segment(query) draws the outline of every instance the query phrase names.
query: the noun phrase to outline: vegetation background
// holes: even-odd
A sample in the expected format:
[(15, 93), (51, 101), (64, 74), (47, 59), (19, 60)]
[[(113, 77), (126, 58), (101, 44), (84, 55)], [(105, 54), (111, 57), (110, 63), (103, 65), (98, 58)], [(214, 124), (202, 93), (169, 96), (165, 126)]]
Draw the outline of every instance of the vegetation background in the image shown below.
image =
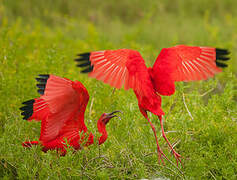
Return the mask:
[[(163, 0), (139, 0), (135, 1), (121, 0), (102, 1), (98, 0), (59, 0), (55, 1), (41, 0), (0, 0), (0, 96), (1, 100), (0, 109), (0, 179), (136, 179), (140, 178), (187, 179), (237, 179), (237, 99), (236, 94), (237, 76), (237, 1), (231, 0), (216, 1), (212, 0), (187, 0), (183, 1)], [(104, 84), (79, 73), (73, 60), (77, 53), (107, 49), (130, 48), (139, 50), (145, 59), (148, 66), (152, 65), (162, 48), (173, 46), (178, 44), (209, 46), (223, 48), (227, 48), (232, 52), (228, 67), (214, 78), (206, 81), (187, 83), (177, 83), (176, 92), (172, 97), (163, 97), (162, 107), (166, 113), (165, 117), (165, 130), (170, 141), (176, 144), (175, 148), (183, 157), (184, 167), (177, 168), (167, 161), (165, 167), (157, 162), (155, 141), (150, 127), (139, 111), (136, 98), (132, 91), (117, 90), (112, 95), (112, 88)], [(40, 133), (40, 124), (35, 122), (27, 122), (22, 120), (19, 109), (21, 102), (38, 96), (35, 85), (35, 77), (41, 73), (50, 73), (75, 80), (80, 80), (89, 91), (90, 99), (85, 117), (88, 129), (96, 133), (96, 122), (101, 113), (116, 110), (123, 110), (122, 120), (114, 119), (108, 124), (107, 130), (109, 134), (108, 140), (100, 148), (96, 145), (84, 149), (74, 154), (70, 150), (66, 157), (59, 157), (55, 151), (43, 153), (40, 147), (35, 147), (29, 150), (22, 147), (21, 143), (26, 140), (37, 140)], [(163, 139), (160, 135), (160, 143), (162, 148), (171, 160), (176, 163)], [(150, 114), (151, 118), (160, 134), (159, 122), (156, 117)]]

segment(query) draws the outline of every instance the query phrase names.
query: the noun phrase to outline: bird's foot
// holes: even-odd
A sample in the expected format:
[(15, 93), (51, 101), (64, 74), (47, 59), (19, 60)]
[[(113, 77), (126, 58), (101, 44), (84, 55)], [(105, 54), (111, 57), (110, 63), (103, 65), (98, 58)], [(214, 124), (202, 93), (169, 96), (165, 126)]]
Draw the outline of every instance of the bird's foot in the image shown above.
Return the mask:
[(172, 151), (177, 163), (177, 168), (179, 163), (182, 165), (180, 166), (183, 166), (180, 158), (182, 158), (180, 154), (178, 154), (173, 148)]
[[(157, 148), (158, 157), (158, 161), (160, 164), (160, 160), (163, 164), (164, 166), (165, 164), (164, 159), (165, 159), (169, 162), (171, 162), (164, 153), (161, 149), (162, 148)], [(174, 152), (177, 154), (175, 151)], [(178, 155), (180, 156), (179, 153)]]

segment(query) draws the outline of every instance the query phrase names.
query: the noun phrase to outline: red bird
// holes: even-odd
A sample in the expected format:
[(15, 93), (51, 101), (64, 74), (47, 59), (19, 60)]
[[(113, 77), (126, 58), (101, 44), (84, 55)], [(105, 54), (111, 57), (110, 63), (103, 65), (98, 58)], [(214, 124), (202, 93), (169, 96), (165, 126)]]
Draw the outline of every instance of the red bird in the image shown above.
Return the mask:
[[(38, 91), (41, 95), (40, 97), (22, 103), (25, 105), (19, 109), (23, 111), (21, 114), (24, 116), (23, 119), (30, 121), (32, 120), (41, 121), (41, 134), (39, 140), (39, 142), (37, 141), (24, 142), (22, 145), (25, 147), (29, 147), (40, 144), (43, 146), (43, 151), (46, 152), (51, 149), (55, 149), (60, 151), (62, 156), (66, 154), (66, 142), (76, 150), (81, 148), (82, 142), (86, 147), (94, 143), (94, 137), (92, 133), (88, 133), (87, 127), (84, 122), (84, 115), (87, 104), (89, 99), (89, 95), (86, 89), (81, 82), (77, 81), (72, 81), (68, 79), (59, 77), (52, 75), (40, 75), (36, 80), (40, 83), (36, 85), (39, 88)], [(97, 123), (98, 130), (101, 135), (98, 140), (98, 143), (101, 144), (105, 142), (108, 135), (106, 129), (106, 125), (110, 120), (111, 118), (115, 117), (114, 113), (118, 112), (120, 111), (115, 111), (109, 114), (107, 113), (103, 113)]]
[(144, 60), (138, 51), (128, 49), (108, 50), (98, 51), (87, 53), (79, 54), (79, 59), (74, 59), (80, 63), (76, 66), (83, 67), (87, 67), (80, 72), (85, 73), (89, 73), (89, 76), (102, 81), (114, 87), (119, 89), (124, 86), (125, 90), (132, 88), (138, 100), (138, 104), (141, 114), (147, 119), (151, 126), (156, 140), (158, 156), (163, 162), (162, 157), (163, 156), (168, 160), (159, 146), (155, 129), (148, 117), (147, 110), (158, 116), (161, 124), (162, 134), (172, 151), (176, 159), (176, 161), (181, 163), (180, 156), (174, 149), (166, 137), (163, 126), (162, 117), (165, 114), (161, 108), (161, 95), (169, 96), (175, 93), (175, 81), (191, 81), (207, 79), (222, 71), (219, 67), (226, 67), (227, 65), (221, 62), (230, 59), (226, 56), (229, 54), (228, 50), (209, 47), (200, 47), (181, 45), (179, 45), (174, 47), (162, 49), (153, 66), (148, 68), (146, 66)]

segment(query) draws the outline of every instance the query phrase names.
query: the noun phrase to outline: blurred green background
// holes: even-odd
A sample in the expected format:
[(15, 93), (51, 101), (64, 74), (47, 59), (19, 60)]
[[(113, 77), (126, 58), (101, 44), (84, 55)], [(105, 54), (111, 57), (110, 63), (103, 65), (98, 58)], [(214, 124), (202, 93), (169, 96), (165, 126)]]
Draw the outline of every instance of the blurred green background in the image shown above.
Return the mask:
[[(0, 110), (0, 178), (7, 179), (101, 179), (124, 179), (153, 178), (188, 179), (236, 179), (237, 165), (237, 97), (236, 93), (237, 57), (237, 1), (231, 0), (216, 1), (212, 0), (187, 0), (183, 1), (163, 0), (139, 0), (135, 1), (121, 0), (100, 1), (96, 0), (58, 0), (52, 1), (40, 0), (1, 0), (0, 5), (0, 94), (1, 99)], [(130, 48), (138, 50), (144, 58), (147, 65), (151, 66), (162, 48), (172, 46), (180, 44), (226, 48), (231, 51), (229, 66), (214, 78), (206, 81), (176, 84), (176, 93), (170, 97), (163, 97), (162, 107), (166, 113), (165, 118), (165, 130), (170, 141), (174, 143), (178, 142), (176, 149), (183, 157), (184, 167), (180, 170), (167, 162), (165, 167), (157, 163), (156, 148), (153, 134), (145, 119), (140, 114), (135, 96), (132, 91), (119, 90), (112, 94), (112, 90), (109, 86), (80, 74), (73, 60), (77, 53), (107, 49)], [(89, 130), (96, 132), (96, 121), (102, 112), (109, 112), (121, 109), (124, 113), (121, 120), (111, 121), (107, 129), (110, 137), (99, 149), (96, 145), (73, 154), (71, 150), (66, 157), (59, 158), (55, 152), (43, 153), (40, 147), (35, 147), (30, 150), (26, 150), (21, 147), (21, 142), (27, 140), (37, 140), (40, 133), (40, 123), (22, 121), (19, 109), (21, 102), (38, 96), (36, 90), (34, 77), (41, 73), (50, 73), (75, 80), (80, 80), (89, 91), (90, 99), (86, 113), (85, 120)], [(172, 161), (175, 162), (164, 140), (160, 136), (159, 140), (162, 148)], [(152, 121), (156, 126), (157, 131), (161, 131), (156, 116), (150, 115)], [(186, 102), (193, 119), (189, 115), (183, 103)]]

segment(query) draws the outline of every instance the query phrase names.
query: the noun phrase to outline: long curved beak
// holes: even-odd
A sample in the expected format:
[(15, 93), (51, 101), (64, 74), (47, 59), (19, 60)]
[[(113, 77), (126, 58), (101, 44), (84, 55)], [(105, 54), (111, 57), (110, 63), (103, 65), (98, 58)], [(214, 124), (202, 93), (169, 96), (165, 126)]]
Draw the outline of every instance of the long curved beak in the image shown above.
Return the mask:
[(116, 111), (114, 111), (110, 113), (106, 113), (106, 119), (105, 124), (107, 124), (111, 118), (117, 117), (117, 118), (121, 120), (121, 117), (117, 115), (115, 115), (115, 113), (119, 113), (117, 112), (122, 113), (124, 112), (118, 110)]

